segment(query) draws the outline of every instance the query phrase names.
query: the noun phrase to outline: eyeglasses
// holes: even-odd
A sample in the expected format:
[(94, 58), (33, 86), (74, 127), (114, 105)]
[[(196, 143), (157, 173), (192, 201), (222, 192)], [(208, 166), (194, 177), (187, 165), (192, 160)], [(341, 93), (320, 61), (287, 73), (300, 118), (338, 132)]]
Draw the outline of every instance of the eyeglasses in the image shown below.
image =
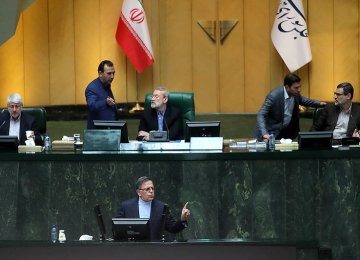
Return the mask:
[(13, 108), (17, 109), (21, 107), (21, 105), (15, 104), (11, 105), (8, 105), (8, 108), (15, 109)]
[(154, 187), (149, 187), (145, 189), (138, 189), (140, 190), (148, 192), (153, 191), (154, 191)]
[(334, 96), (335, 95), (338, 97), (346, 94), (343, 93), (340, 93), (334, 92)]
[(163, 97), (160, 95), (151, 95), (151, 99), (159, 99)]

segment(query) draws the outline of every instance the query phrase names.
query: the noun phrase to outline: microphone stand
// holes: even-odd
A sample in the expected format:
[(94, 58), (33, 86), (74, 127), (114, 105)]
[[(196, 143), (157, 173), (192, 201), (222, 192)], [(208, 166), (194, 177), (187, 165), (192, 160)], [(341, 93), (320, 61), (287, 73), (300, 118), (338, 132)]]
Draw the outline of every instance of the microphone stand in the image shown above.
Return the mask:
[(164, 204), (163, 212), (162, 214), (161, 231), (161, 241), (164, 242), (165, 242), (165, 235), (164, 230), (165, 232), (165, 226), (169, 211), (169, 208), (167, 204)]

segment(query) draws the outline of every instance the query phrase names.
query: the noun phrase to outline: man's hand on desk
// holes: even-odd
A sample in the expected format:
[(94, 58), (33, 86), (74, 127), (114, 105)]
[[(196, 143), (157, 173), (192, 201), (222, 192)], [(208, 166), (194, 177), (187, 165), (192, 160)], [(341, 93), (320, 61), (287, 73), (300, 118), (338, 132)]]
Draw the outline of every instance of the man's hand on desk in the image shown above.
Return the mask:
[(143, 138), (143, 140), (148, 141), (149, 141), (149, 133), (145, 131), (139, 131), (138, 134), (138, 136), (142, 136)]

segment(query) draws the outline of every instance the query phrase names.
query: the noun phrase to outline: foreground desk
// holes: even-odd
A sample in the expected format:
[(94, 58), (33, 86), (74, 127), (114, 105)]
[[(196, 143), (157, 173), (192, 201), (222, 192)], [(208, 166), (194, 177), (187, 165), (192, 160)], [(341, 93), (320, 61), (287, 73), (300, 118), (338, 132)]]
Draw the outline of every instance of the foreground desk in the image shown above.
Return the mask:
[(184, 239), (208, 238), (213, 239), (225, 238), (266, 239), (276, 239), (284, 241), (317, 240), (321, 245), (332, 248), (333, 259), (360, 259), (359, 219), (360, 150), (351, 150), (272, 152), (246, 152), (225, 150), (225, 152), (147, 152), (140, 153), (128, 152), (87, 154), (75, 153), (23, 154), (0, 153), (0, 160), (0, 221), (0, 240), (44, 240), (48, 239), (51, 223), (57, 223), (61, 229), (65, 229), (68, 240), (78, 239), (82, 233), (96, 236), (98, 230), (92, 207), (97, 203), (101, 205), (108, 233), (110, 233), (110, 218), (120, 201), (135, 196), (133, 185), (135, 179), (142, 175), (150, 175), (156, 182), (156, 195), (158, 199), (168, 202), (175, 216), (179, 216), (184, 202), (188, 201), (192, 214), (189, 226), (182, 234)]
[(275, 241), (247, 241), (225, 240), (194, 240), (187, 242), (174, 242), (170, 243), (152, 242), (147, 243), (141, 242), (68, 242), (64, 244), (52, 244), (42, 241), (16, 241), (0, 241), (0, 252), (1, 258), (9, 260), (16, 259), (34, 259), (38, 260), (47, 259), (64, 259), (68, 260), (75, 259), (84, 259), (88, 260), (93, 259), (141, 259), (158, 260), (165, 259), (194, 260), (205, 259), (209, 260), (214, 259), (239, 260), (268, 260), (272, 259), (277, 260), (323, 260), (330, 255), (329, 250), (320, 248), (315, 241), (305, 242), (297, 242), (287, 243)]

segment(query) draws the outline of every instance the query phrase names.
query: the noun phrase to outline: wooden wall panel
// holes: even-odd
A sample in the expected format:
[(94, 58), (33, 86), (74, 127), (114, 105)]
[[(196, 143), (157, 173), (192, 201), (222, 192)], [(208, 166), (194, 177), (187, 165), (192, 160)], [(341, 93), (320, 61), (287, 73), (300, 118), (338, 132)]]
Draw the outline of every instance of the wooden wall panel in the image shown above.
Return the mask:
[(194, 72), (193, 77), (193, 90), (195, 94), (195, 100), (196, 112), (202, 113), (205, 112), (219, 112), (219, 107), (217, 73), (217, 63), (218, 63), (216, 51), (216, 44), (210, 40), (206, 33), (202, 30), (198, 24), (197, 25), (198, 20), (214, 20), (218, 19), (217, 14), (217, 0), (192, 0), (192, 45), (193, 67)]
[(175, 0), (160, 0), (159, 25), (160, 37), (161, 41), (158, 42), (157, 62), (156, 69), (159, 70), (160, 77), (158, 81), (155, 81), (155, 85), (164, 85), (171, 91), (193, 91), (192, 86), (192, 80), (194, 69), (192, 61), (192, 25), (197, 22), (192, 20), (192, 6), (190, 0), (185, 0), (181, 1)]
[[(24, 92), (24, 71), (23, 34), (23, 19), (21, 15), (18, 24), (16, 34), (6, 42), (0, 47), (0, 91), (0, 107), (6, 107), (7, 97), (12, 93), (16, 92), (23, 96)], [(27, 100), (24, 98), (23, 100), (25, 105), (27, 104)]]
[(85, 97), (84, 90), (89, 83), (98, 76), (97, 70), (99, 62), (101, 61), (100, 48), (100, 19), (99, 0), (76, 0), (74, 3), (74, 14), (75, 48), (75, 73), (76, 91), (75, 95), (76, 103), (85, 103)]
[(245, 112), (251, 112), (258, 111), (264, 100), (264, 97), (273, 86), (270, 86), (269, 65), (269, 44), (270, 38), (269, 11), (269, 1), (264, 1), (260, 4), (258, 1), (244, 0), (244, 18), (245, 22), (244, 26), (245, 52), (245, 56), (244, 60), (245, 66)]
[[(279, 5), (279, 0), (272, 0), (270, 1), (269, 2), (269, 30), (270, 38), (268, 43), (269, 47), (269, 85), (267, 91), (268, 92), (272, 89), (282, 84), (283, 82), (284, 75), (289, 72), (287, 68), (274, 46), (271, 40), (271, 32), (275, 18)], [(264, 93), (263, 99), (265, 99), (265, 95), (268, 93)], [(258, 110), (260, 109), (261, 104), (260, 103)]]
[(50, 104), (55, 105), (59, 105), (71, 103), (76, 105), (75, 92), (75, 66), (74, 47), (75, 43), (74, 24), (74, 1), (53, 0), (48, 2), (49, 18), (49, 56), (50, 78)]
[(358, 43), (359, 39), (358, 26), (359, 28), (358, 19), (359, 21), (358, 12), (359, 12), (358, 5), (358, 0), (350, 0), (344, 1), (338, 0), (334, 0), (334, 18), (333, 22), (334, 26), (334, 44), (334, 82), (332, 87), (327, 91), (331, 93), (339, 83), (346, 81), (351, 83), (354, 87), (354, 100), (359, 100), (359, 88), (358, 84), (359, 80), (358, 68), (359, 56)]
[(310, 64), (310, 68), (309, 75), (311, 87), (310, 92), (310, 97), (323, 100), (332, 100), (333, 94), (334, 78), (333, 80), (334, 66), (334, 33), (333, 18), (334, 6), (332, 1), (308, 1), (308, 27), (310, 35), (310, 41), (313, 59)]
[[(115, 69), (116, 71), (114, 80), (112, 84), (112, 90), (117, 102), (126, 102), (129, 97), (132, 101), (136, 99), (136, 91), (128, 91), (131, 93), (128, 93), (126, 81), (126, 58), (124, 54), (117, 43), (115, 38), (115, 34), (118, 22), (121, 12), (122, 0), (100, 0), (99, 9), (100, 14), (98, 24), (99, 22), (100, 58), (98, 63), (102, 60), (110, 60), (114, 62)], [(136, 90), (135, 86), (131, 87)]]
[[(97, 77), (97, 65), (103, 59), (110, 59), (115, 63), (116, 73), (113, 88), (117, 102), (143, 101), (144, 94), (152, 90), (154, 86), (163, 85), (174, 91), (194, 91), (197, 112), (257, 112), (269, 91), (282, 83), (284, 75), (289, 72), (272, 44), (270, 35), (276, 12), (279, 4), (279, 0), (264, 0), (260, 1), (246, 0), (144, 0), (144, 4), (153, 45), (155, 64), (138, 75), (115, 41), (115, 32), (123, 0), (38, 0), (26, 10), (20, 19), (16, 35), (0, 47), (0, 104), (5, 107), (7, 95), (15, 91), (24, 96), (25, 105), (85, 104), (84, 91), (89, 82)], [(302, 79), (302, 95), (323, 100), (333, 100), (333, 91), (338, 82), (349, 81), (355, 86), (355, 101), (359, 101), (359, 48), (360, 0), (303, 0), (310, 38), (313, 60), (297, 72)], [(212, 42), (201, 28), (197, 25), (197, 20), (226, 20), (238, 19), (239, 23), (222, 44)]]
[(49, 53), (49, 37), (48, 8), (46, 0), (38, 0), (25, 11), (23, 16), (24, 22), (24, 73), (25, 77), (24, 79), (25, 91), (23, 97), (27, 106), (42, 105), (50, 104), (50, 96)]
[[(147, 92), (152, 92), (154, 84), (153, 74), (154, 64), (145, 69), (141, 74), (136, 74), (131, 64), (128, 68), (133, 69), (133, 75), (128, 74), (128, 79), (135, 78), (136, 80), (133, 90), (133, 96), (137, 98), (129, 101), (144, 101), (144, 97)], [(158, 13), (153, 9), (158, 6), (154, 4), (151, 4), (158, 1), (144, 1), (144, 7), (148, 23), (149, 32), (151, 39), (153, 39), (152, 34), (153, 36), (153, 31), (152, 26), (155, 26), (158, 17), (153, 18)], [(155, 60), (157, 58), (156, 53), (154, 53)]]
[(219, 70), (218, 74), (219, 78), (219, 86), (220, 112), (233, 112), (235, 108), (243, 112), (245, 108), (245, 100), (244, 71), (245, 67), (244, 60), (244, 10), (243, 1), (223, 0), (219, 2), (219, 20), (238, 20), (238, 23), (219, 47)]

